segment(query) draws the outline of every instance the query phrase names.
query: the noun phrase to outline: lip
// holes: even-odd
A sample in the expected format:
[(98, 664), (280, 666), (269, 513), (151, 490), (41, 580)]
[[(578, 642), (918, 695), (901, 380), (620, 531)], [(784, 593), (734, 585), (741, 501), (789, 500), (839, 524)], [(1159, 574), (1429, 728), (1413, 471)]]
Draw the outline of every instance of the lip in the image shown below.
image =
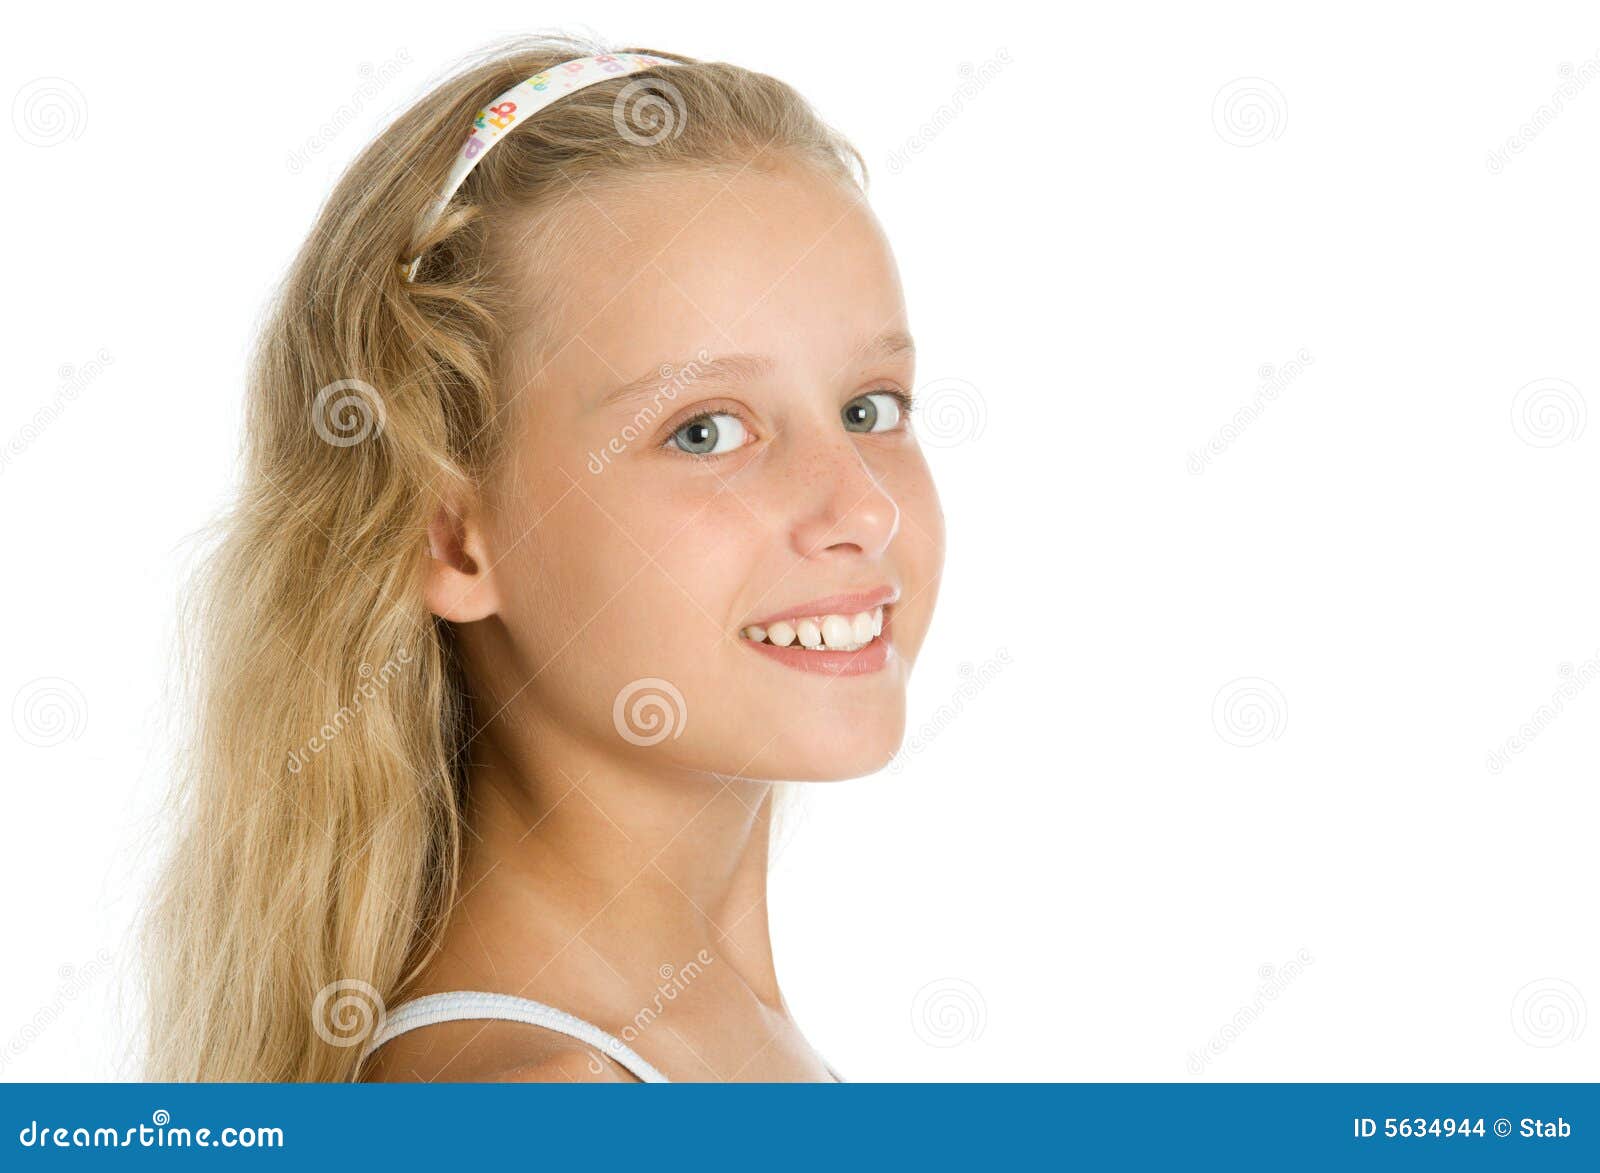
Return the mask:
[[(752, 626), (768, 627), (779, 621), (820, 616), (831, 614), (852, 615), (883, 605), (887, 606), (899, 600), (899, 589), (891, 586), (884, 586), (871, 590), (830, 596), (810, 601), (764, 617), (747, 621), (740, 628)], [(847, 656), (859, 653), (838, 653)]]
[[(890, 612), (885, 612), (882, 632), (868, 643), (853, 651), (808, 650), (796, 644), (782, 647), (739, 637), (739, 641), (758, 653), (788, 667), (835, 676), (864, 675), (882, 670), (894, 653), (890, 642), (892, 618)], [(771, 621), (776, 622), (789, 616), (780, 614)], [(817, 614), (810, 611), (800, 611), (801, 616)]]

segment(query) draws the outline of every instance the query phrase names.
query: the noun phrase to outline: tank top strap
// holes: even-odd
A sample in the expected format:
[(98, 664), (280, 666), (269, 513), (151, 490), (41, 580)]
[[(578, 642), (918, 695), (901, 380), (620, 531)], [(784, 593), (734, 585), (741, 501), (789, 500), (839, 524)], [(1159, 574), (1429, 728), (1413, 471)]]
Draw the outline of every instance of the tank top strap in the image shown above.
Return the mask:
[(381, 1046), (399, 1035), (418, 1028), (448, 1021), (489, 1019), (514, 1021), (535, 1025), (578, 1040), (596, 1048), (643, 1081), (654, 1083), (670, 1082), (667, 1077), (621, 1040), (586, 1021), (546, 1004), (518, 996), (480, 991), (451, 991), (425, 995), (405, 1002), (385, 1015), (363, 1054), (363, 1061)]

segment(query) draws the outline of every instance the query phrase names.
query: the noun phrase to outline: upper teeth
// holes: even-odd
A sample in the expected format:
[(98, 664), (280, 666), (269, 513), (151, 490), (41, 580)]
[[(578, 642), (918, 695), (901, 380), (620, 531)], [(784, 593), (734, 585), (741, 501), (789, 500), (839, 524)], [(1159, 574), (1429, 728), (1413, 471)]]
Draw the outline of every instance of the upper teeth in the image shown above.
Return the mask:
[(745, 638), (784, 647), (797, 643), (808, 649), (823, 647), (829, 650), (852, 651), (864, 646), (881, 633), (883, 624), (883, 609), (880, 605), (872, 610), (853, 614), (831, 614), (776, 622), (766, 627), (755, 625), (744, 628), (740, 634)]

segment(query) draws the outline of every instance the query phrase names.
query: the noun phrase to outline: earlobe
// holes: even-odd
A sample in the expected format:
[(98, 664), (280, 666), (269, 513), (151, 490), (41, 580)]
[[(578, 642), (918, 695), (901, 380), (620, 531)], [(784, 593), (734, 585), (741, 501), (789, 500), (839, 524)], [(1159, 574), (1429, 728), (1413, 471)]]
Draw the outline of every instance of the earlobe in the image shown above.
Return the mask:
[(427, 535), (429, 559), (424, 584), (425, 600), (432, 613), (451, 622), (471, 622), (486, 618), (498, 611), (499, 604), (481, 528), (472, 518), (442, 504), (430, 518)]

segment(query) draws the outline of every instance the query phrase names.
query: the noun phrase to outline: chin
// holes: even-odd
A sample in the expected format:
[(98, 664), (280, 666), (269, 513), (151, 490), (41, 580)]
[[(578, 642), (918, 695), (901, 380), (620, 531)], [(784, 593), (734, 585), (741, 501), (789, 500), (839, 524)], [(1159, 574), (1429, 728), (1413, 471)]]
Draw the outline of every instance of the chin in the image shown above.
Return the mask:
[(781, 738), (759, 756), (763, 774), (774, 780), (801, 782), (821, 782), (840, 781), (868, 776), (886, 768), (902, 744), (905, 728), (905, 712), (902, 704), (892, 713), (877, 713), (871, 722), (854, 727), (847, 735), (810, 738)]

